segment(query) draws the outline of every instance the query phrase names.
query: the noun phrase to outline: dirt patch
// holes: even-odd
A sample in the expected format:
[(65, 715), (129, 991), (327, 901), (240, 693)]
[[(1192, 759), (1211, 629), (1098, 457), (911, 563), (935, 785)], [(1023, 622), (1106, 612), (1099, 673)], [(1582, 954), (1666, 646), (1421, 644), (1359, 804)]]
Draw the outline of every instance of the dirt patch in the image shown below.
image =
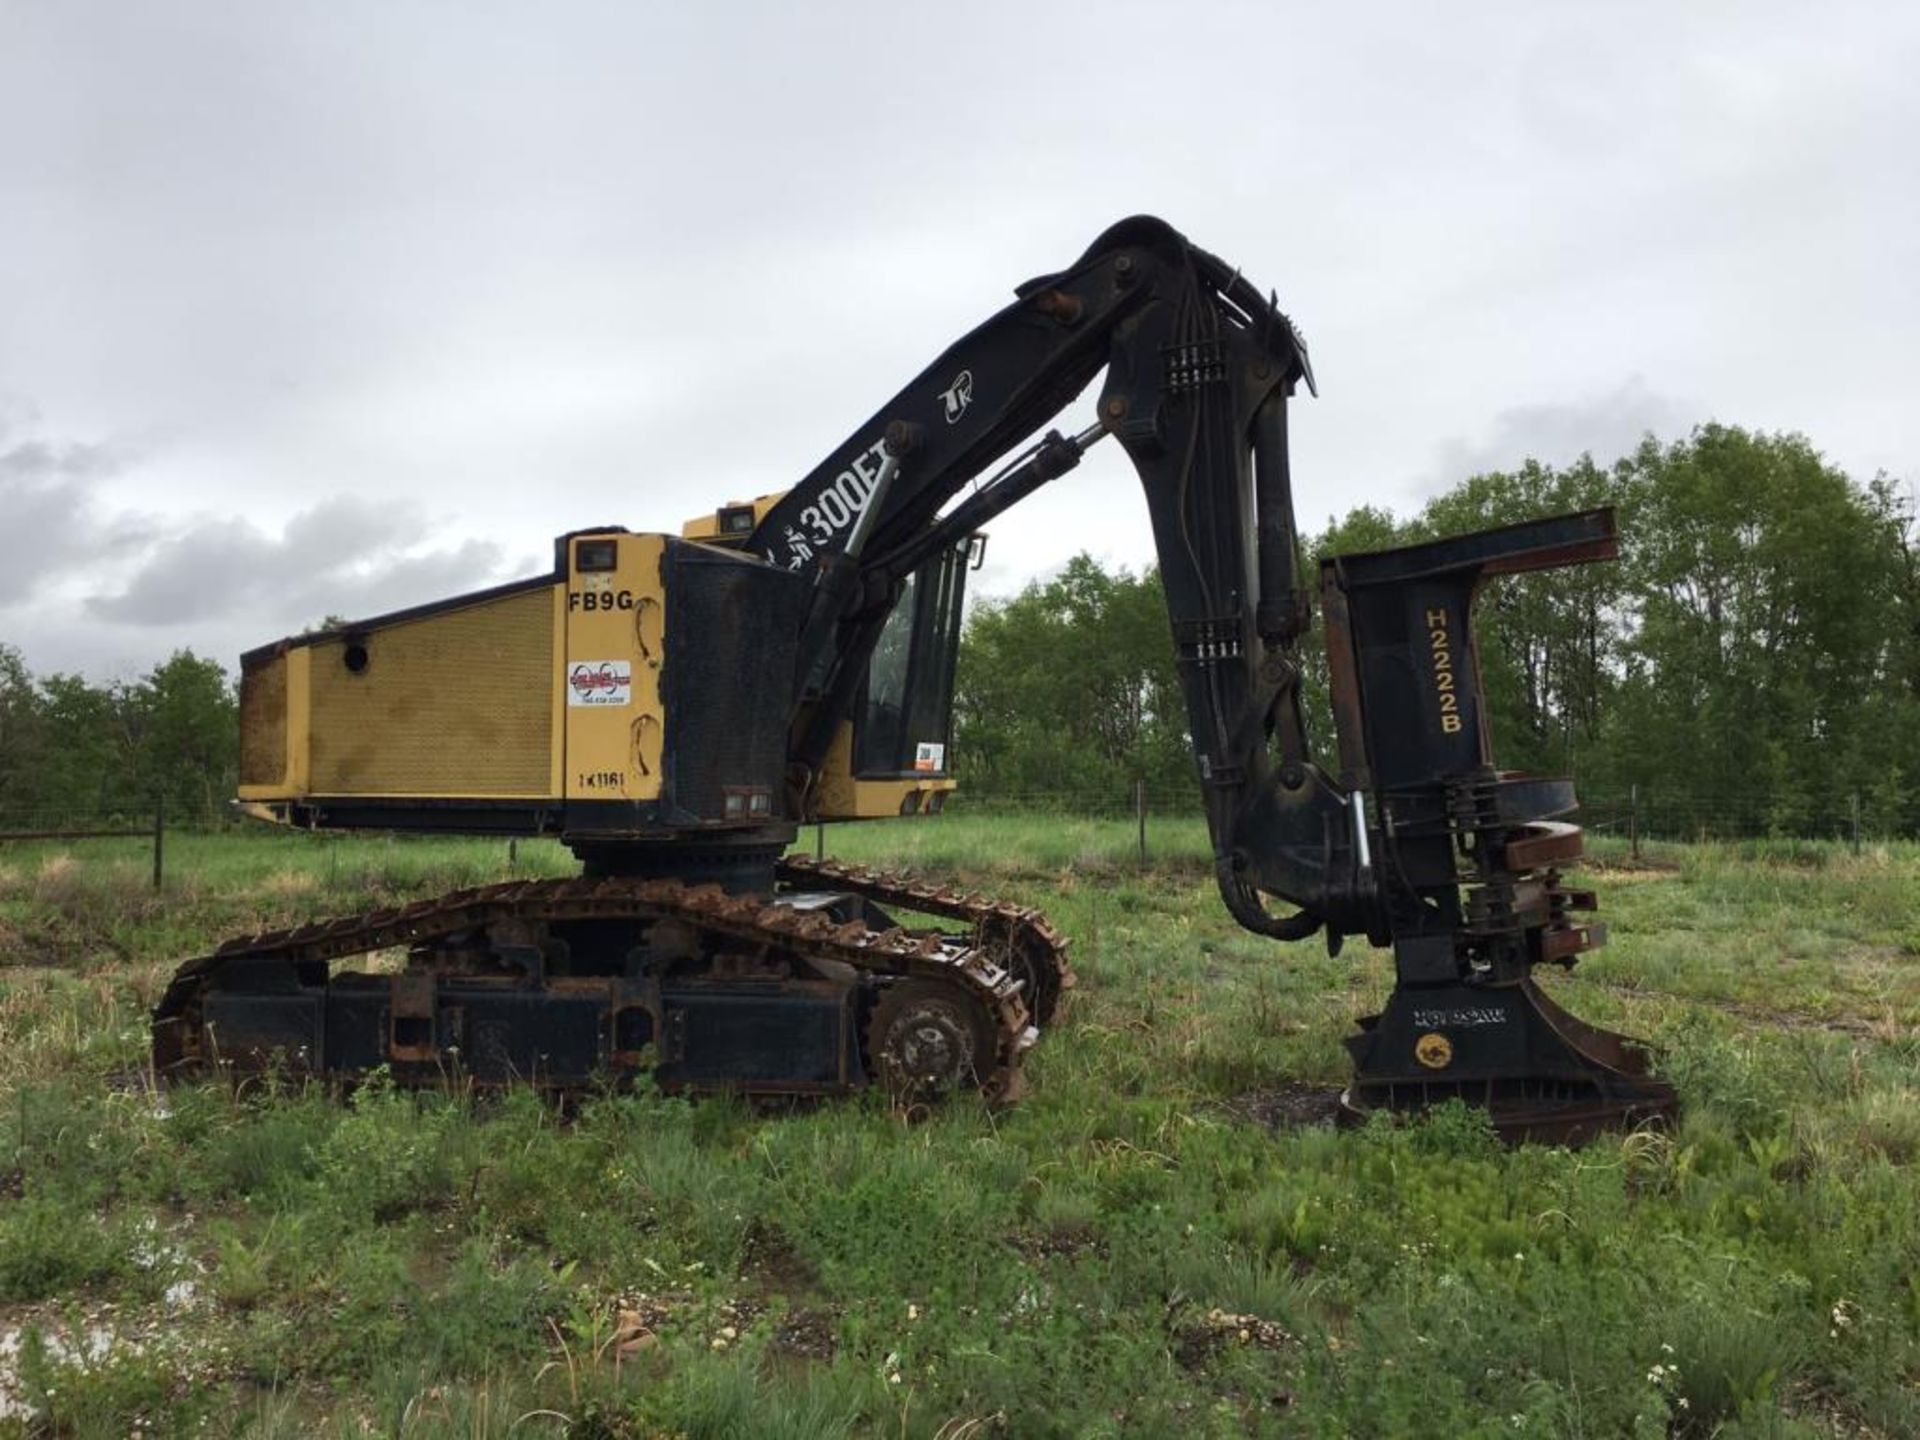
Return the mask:
[[(195, 1279), (184, 1276), (167, 1286), (160, 1303), (125, 1306), (113, 1301), (82, 1304), (56, 1301), (0, 1312), (0, 1421), (22, 1421), (28, 1434), (48, 1433), (39, 1397), (28, 1382), (30, 1350), (37, 1350), (38, 1366), (50, 1368), (53, 1381), (73, 1372), (87, 1374), (132, 1357), (165, 1358), (183, 1390), (189, 1383), (211, 1383), (229, 1378), (230, 1368), (224, 1346), (212, 1346), (187, 1323), (204, 1304)], [(183, 1262), (185, 1257), (163, 1240), (156, 1239), (133, 1257), (145, 1267)], [(142, 1433), (145, 1416), (127, 1416), (133, 1434)]]
[(837, 1353), (837, 1326), (831, 1312), (802, 1306), (790, 1312), (773, 1328), (772, 1346), (777, 1352), (800, 1360), (831, 1362)]
[(1243, 1347), (1274, 1351), (1296, 1346), (1298, 1339), (1278, 1324), (1253, 1314), (1236, 1314), (1215, 1308), (1203, 1313), (1189, 1313), (1176, 1320), (1172, 1327), (1175, 1358), (1189, 1370), (1200, 1369), (1218, 1353), (1231, 1347)]
[(1074, 1224), (1062, 1224), (1035, 1231), (1021, 1231), (1007, 1237), (1007, 1244), (1028, 1259), (1041, 1259), (1059, 1257), (1071, 1259), (1090, 1254), (1104, 1256), (1108, 1249), (1106, 1241), (1090, 1226)]
[(676, 1314), (691, 1307), (695, 1298), (690, 1291), (651, 1292), (629, 1291), (615, 1296), (609, 1307), (620, 1331), (625, 1332), (641, 1329), (652, 1332), (663, 1329)]
[(818, 1271), (776, 1224), (757, 1218), (749, 1226), (744, 1240), (741, 1269), (743, 1278), (754, 1286), (759, 1298), (740, 1298), (722, 1307), (722, 1320), (741, 1331), (779, 1304), (770, 1307), (763, 1301), (778, 1295), (788, 1306), (771, 1327), (771, 1351), (775, 1359), (801, 1363), (832, 1360), (837, 1352), (837, 1320), (831, 1309), (800, 1303), (799, 1297), (809, 1294), (818, 1285)]
[(1856, 1038), (1894, 1041), (1908, 1037), (1917, 1027), (1903, 1024), (1890, 1016), (1872, 1020), (1857, 1016), (1821, 1016), (1800, 1011), (1769, 1008), (1761, 1004), (1729, 998), (1694, 995), (1577, 975), (1568, 984), (1589, 986), (1628, 999), (1666, 1002), (1712, 1010), (1759, 1028), (1771, 1028), (1786, 1031), (1819, 1031)]
[(1893, 1432), (1875, 1427), (1866, 1420), (1842, 1397), (1811, 1382), (1799, 1382), (1789, 1387), (1782, 1400), (1782, 1413), (1817, 1426), (1827, 1433), (1845, 1440), (1893, 1440)]
[(789, 1238), (776, 1224), (756, 1218), (750, 1224), (743, 1241), (742, 1268), (744, 1276), (757, 1285), (763, 1293), (789, 1295), (809, 1291), (817, 1284), (818, 1276), (814, 1267), (794, 1246)]
[(1245, 1092), (1224, 1103), (1230, 1113), (1276, 1132), (1295, 1129), (1333, 1127), (1339, 1116), (1340, 1091), (1338, 1087), (1296, 1082), (1275, 1088)]
[(82, 928), (65, 922), (57, 915), (38, 925), (16, 926), (0, 921), (0, 962), (10, 968), (80, 970), (104, 948), (110, 961), (125, 961), (125, 951), (85, 933)]
[(715, 1351), (726, 1351), (738, 1343), (742, 1336), (768, 1313), (768, 1306), (758, 1299), (742, 1297), (707, 1304), (690, 1291), (672, 1290), (659, 1292), (625, 1291), (606, 1302), (606, 1314), (611, 1323), (606, 1346), (619, 1357), (628, 1360), (657, 1345), (662, 1335), (670, 1333), (703, 1340)]

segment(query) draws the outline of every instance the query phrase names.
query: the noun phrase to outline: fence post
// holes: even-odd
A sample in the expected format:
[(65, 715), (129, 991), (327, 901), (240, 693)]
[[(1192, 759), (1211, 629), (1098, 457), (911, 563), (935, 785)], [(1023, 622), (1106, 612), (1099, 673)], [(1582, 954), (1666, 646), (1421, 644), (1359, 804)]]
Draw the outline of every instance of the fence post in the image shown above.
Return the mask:
[(510, 837), (509, 844), (508, 863), (510, 871), (517, 868), (517, 837)]
[(1138, 863), (1140, 868), (1145, 869), (1147, 862), (1146, 794), (1146, 783), (1144, 778), (1136, 779), (1135, 792), (1135, 804), (1138, 832)]
[(1630, 854), (1633, 861), (1638, 861), (1640, 857), (1638, 794), (1638, 785), (1635, 783), (1630, 786), (1630, 803), (1629, 824)]
[(1851, 836), (1851, 846), (1853, 854), (1858, 855), (1861, 849), (1861, 810), (1860, 797), (1857, 791), (1850, 794)]
[(815, 855), (816, 861), (824, 860), (824, 824), (817, 821), (815, 827)]
[(164, 814), (164, 798), (156, 795), (154, 813), (152, 846), (153, 854), (152, 885), (156, 891), (162, 889), (163, 877)]

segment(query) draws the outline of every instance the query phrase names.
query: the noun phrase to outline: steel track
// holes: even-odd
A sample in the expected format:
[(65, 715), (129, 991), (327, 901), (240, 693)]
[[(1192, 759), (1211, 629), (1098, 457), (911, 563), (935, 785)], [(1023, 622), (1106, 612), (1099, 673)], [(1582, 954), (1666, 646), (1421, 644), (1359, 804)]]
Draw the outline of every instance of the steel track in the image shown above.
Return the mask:
[(1046, 1026), (1053, 1020), (1061, 994), (1078, 983), (1066, 959), (1069, 942), (1038, 909), (990, 899), (976, 892), (959, 892), (947, 886), (932, 887), (901, 874), (827, 860), (790, 857), (779, 863), (776, 878), (790, 885), (856, 894), (880, 904), (960, 921), (972, 928), (976, 945), (1007, 957), (1001, 967), (1025, 974), (1030, 982), (1027, 1004), (1035, 1024)]
[(395, 948), (417, 949), (500, 924), (590, 919), (647, 922), (674, 920), (766, 953), (844, 964), (864, 974), (934, 982), (957, 987), (985, 1014), (993, 1035), (991, 1060), (977, 1077), (981, 1091), (996, 1101), (1013, 1100), (1022, 1088), (1020, 1061), (1037, 1037), (1022, 982), (993, 956), (1004, 945), (1035, 955), (1065, 978), (1064, 942), (1035, 912), (913, 884), (899, 877), (813, 862), (787, 862), (782, 874), (793, 883), (829, 887), (968, 923), (973, 943), (925, 930), (879, 929), (778, 903), (776, 897), (730, 895), (714, 885), (689, 886), (677, 880), (618, 877), (510, 882), (449, 893), (434, 899), (230, 939), (210, 954), (187, 961), (177, 969), (153, 1014), (155, 1067), (165, 1075), (211, 1070), (222, 1057), (202, 1017), (202, 1001), (215, 982), (238, 980), (248, 964), (265, 961), (312, 966)]

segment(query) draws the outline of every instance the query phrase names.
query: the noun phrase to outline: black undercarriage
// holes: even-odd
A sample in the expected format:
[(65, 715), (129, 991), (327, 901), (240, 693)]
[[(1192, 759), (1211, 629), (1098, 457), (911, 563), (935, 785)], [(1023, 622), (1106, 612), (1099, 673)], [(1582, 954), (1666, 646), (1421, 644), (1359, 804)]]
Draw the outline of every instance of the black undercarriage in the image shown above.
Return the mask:
[[(451, 1081), (575, 1090), (649, 1073), (666, 1088), (776, 1094), (839, 1093), (879, 1082), (894, 1090), (939, 1091), (975, 1086), (1000, 1099), (1017, 1091), (1019, 1060), (1069, 977), (1060, 940), (1029, 911), (981, 902), (873, 872), (785, 861), (772, 893), (731, 894), (719, 885), (625, 876), (509, 883), (391, 910), (236, 940), (180, 970), (156, 1013), (155, 1063), (163, 1073), (281, 1071), (355, 1080), (382, 1069), (404, 1085)], [(964, 930), (903, 927), (880, 897), (963, 920)]]

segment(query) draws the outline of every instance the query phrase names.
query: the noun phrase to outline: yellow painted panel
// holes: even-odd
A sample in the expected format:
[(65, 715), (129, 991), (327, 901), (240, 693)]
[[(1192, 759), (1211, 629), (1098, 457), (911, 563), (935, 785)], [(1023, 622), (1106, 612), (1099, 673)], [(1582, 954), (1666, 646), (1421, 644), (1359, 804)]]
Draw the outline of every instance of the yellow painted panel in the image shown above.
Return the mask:
[[(560, 679), (565, 715), (564, 793), (568, 799), (589, 801), (638, 801), (658, 798), (662, 782), (663, 710), (660, 691), (665, 652), (664, 535), (617, 534), (573, 537), (565, 591), (566, 651)], [(582, 572), (578, 564), (581, 545), (616, 545), (614, 569)]]
[[(725, 545), (737, 545), (745, 536), (721, 536), (718, 509), (687, 520), (682, 527), (681, 538)], [(788, 492), (781, 491), (773, 494), (760, 496), (751, 502), (756, 526)], [(737, 502), (721, 508), (732, 509), (749, 502)]]
[(816, 805), (820, 818), (852, 817), (858, 815), (851, 763), (853, 726), (850, 721), (842, 721), (823, 761), (816, 789)]
[(554, 665), (551, 593), (545, 586), (372, 629), (361, 639), (367, 663), (357, 672), (348, 666), (350, 643), (342, 636), (304, 647), (311, 661), (311, 792), (317, 794), (542, 797), (550, 794)]
[(816, 819), (827, 820), (894, 817), (902, 814), (902, 803), (917, 792), (914, 814), (929, 814), (930, 797), (950, 793), (958, 787), (951, 777), (868, 780), (855, 778), (851, 768), (853, 729), (851, 722), (843, 722), (830, 746), (819, 776), (815, 801)]
[(562, 662), (549, 676), (548, 687), (550, 698), (550, 734), (548, 792), (555, 797), (563, 796), (565, 783), (566, 691), (564, 672), (564, 658), (566, 654), (567, 599), (568, 587), (562, 582), (552, 587), (552, 654)]

